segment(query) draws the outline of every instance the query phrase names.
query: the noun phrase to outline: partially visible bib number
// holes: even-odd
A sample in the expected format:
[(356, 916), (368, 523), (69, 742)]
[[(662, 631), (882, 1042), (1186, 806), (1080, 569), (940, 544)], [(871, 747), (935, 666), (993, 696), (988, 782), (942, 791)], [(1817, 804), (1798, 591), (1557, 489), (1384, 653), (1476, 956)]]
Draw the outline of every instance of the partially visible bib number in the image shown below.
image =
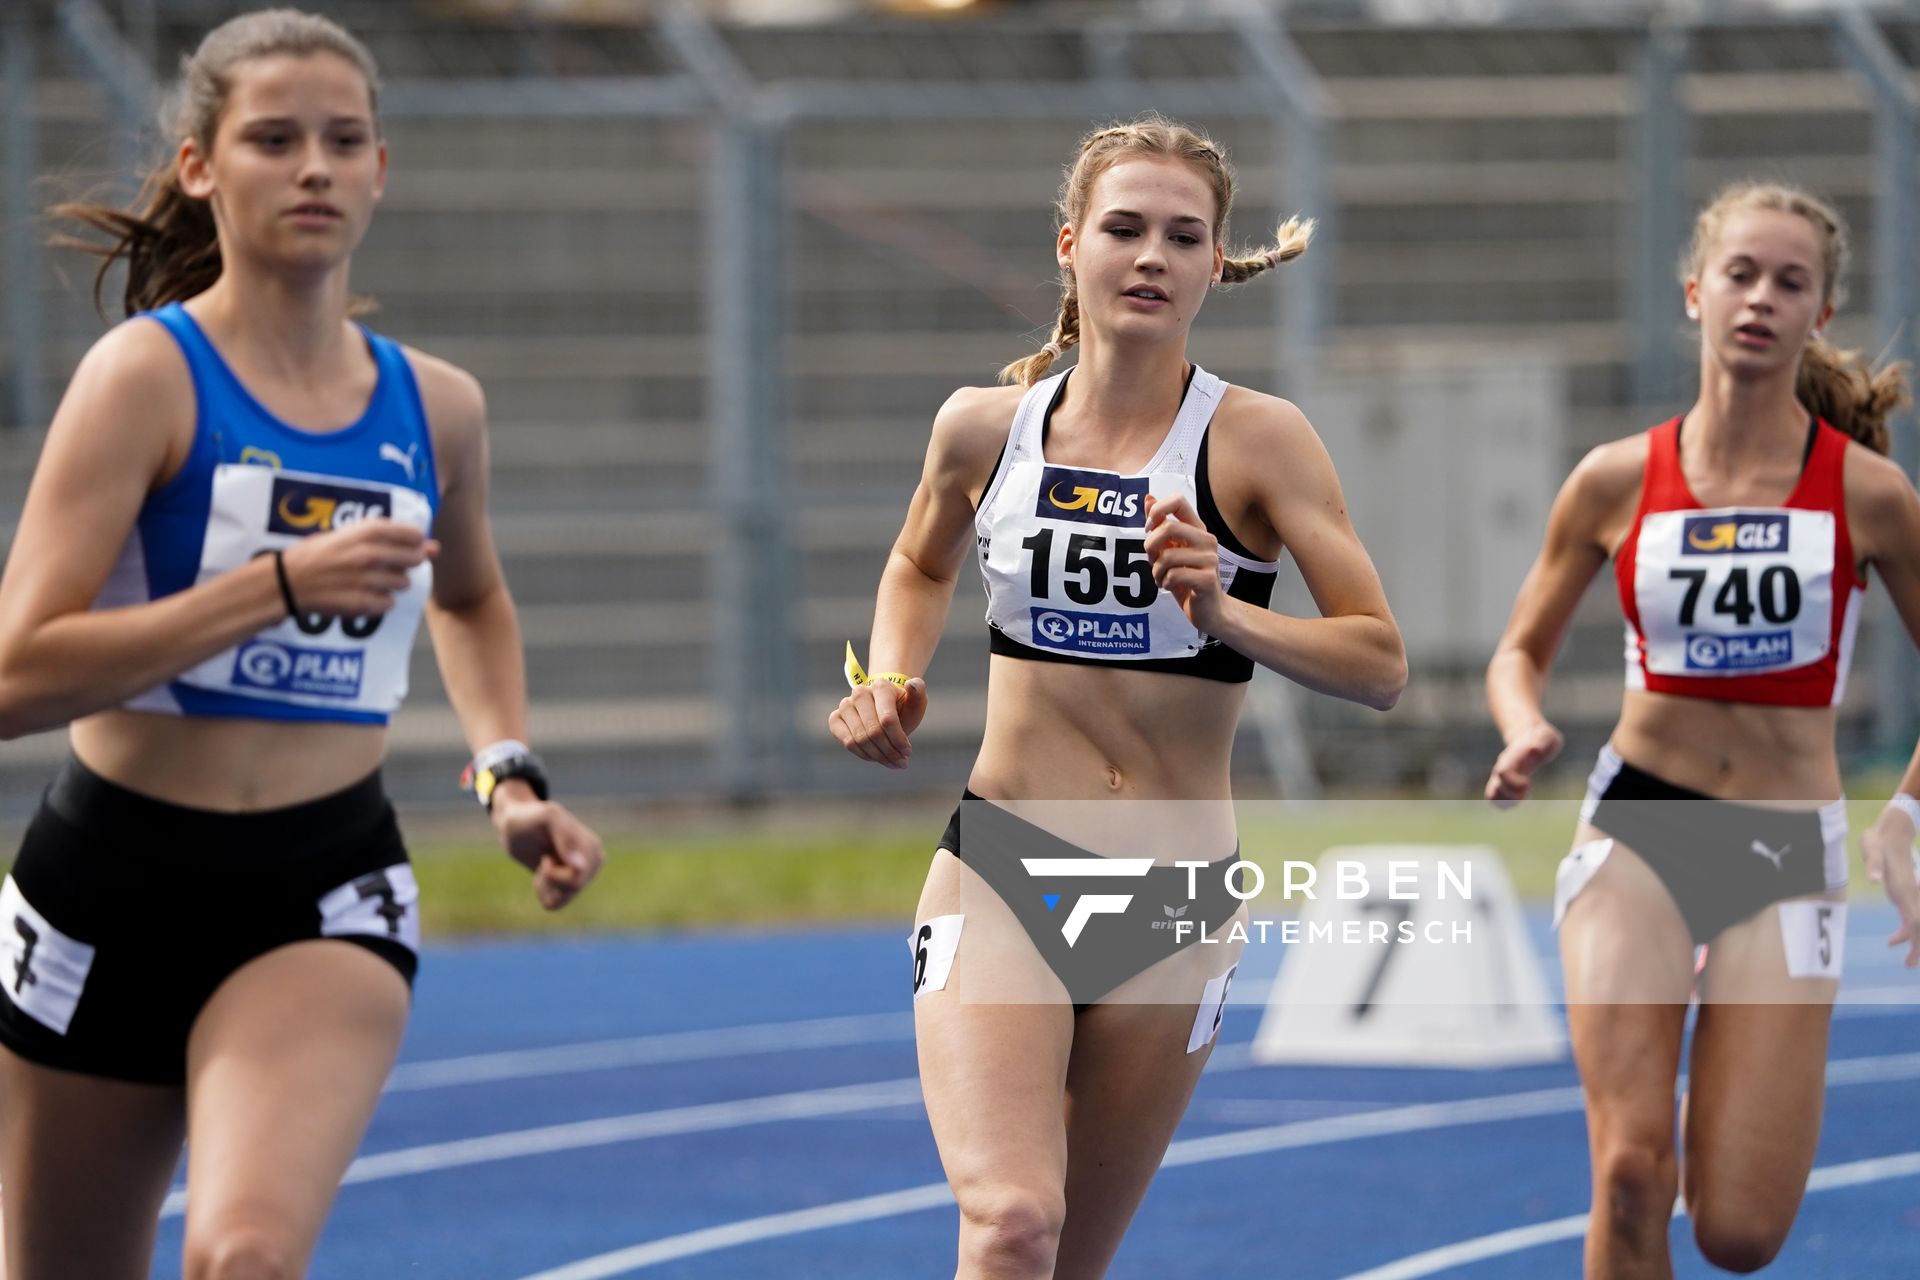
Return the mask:
[[(405, 697), (412, 640), (433, 579), (430, 564), (414, 567), (408, 585), (385, 614), (349, 618), (308, 612), (285, 620), (187, 671), (178, 680), (195, 687), (287, 704), (377, 712), (392, 712)], [(425, 495), (407, 486), (226, 463), (215, 469), (207, 530), (197, 583), (233, 571), (257, 556), (372, 518), (388, 518), (428, 530), (433, 512)]]
[(1674, 676), (1711, 677), (1765, 674), (1804, 666), (1822, 659), (1830, 649), (1836, 528), (1833, 512), (1793, 509), (1730, 509), (1658, 512), (1643, 517), (1636, 553), (1635, 591), (1649, 673)]

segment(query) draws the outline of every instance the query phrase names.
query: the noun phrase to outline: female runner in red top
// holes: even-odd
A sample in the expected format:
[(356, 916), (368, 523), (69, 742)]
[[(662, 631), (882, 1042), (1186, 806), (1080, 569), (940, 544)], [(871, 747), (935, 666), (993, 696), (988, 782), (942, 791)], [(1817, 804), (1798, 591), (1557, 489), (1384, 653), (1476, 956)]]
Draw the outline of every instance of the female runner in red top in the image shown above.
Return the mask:
[[(1680, 1179), (1698, 1247), (1714, 1265), (1745, 1273), (1767, 1265), (1785, 1242), (1812, 1166), (1820, 1124), (1831, 1003), (1838, 984), (1845, 921), (1846, 823), (1834, 732), (1868, 569), (1880, 576), (1909, 631), (1920, 636), (1920, 499), (1887, 458), (1887, 414), (1907, 396), (1903, 366), (1871, 373), (1857, 355), (1837, 352), (1820, 338), (1836, 307), (1848, 249), (1839, 215), (1809, 194), (1772, 184), (1730, 187), (1700, 213), (1683, 273), (1686, 311), (1700, 326), (1700, 397), (1683, 417), (1592, 451), (1566, 482), (1487, 677), (1489, 700), (1505, 742), (1485, 790), (1496, 805), (1516, 804), (1563, 740), (1541, 710), (1542, 684), (1569, 621), (1590, 580), (1612, 558), (1626, 622), (1627, 689), (1619, 722), (1593, 773), (1575, 847), (1560, 869), (1556, 904), (1574, 1048), (1587, 1098), (1594, 1192), (1585, 1256), (1589, 1280), (1671, 1277), (1668, 1226)], [(1897, 799), (1866, 838), (1869, 870), (1897, 903), (1910, 966), (1920, 955), (1920, 896), (1907, 852), (1913, 826)], [(1673, 1104), (1689, 997), (1701, 997), (1677, 1156)], [(1920, 758), (1901, 788), (1920, 795)], [(1709, 947), (1697, 976), (1695, 946)]]

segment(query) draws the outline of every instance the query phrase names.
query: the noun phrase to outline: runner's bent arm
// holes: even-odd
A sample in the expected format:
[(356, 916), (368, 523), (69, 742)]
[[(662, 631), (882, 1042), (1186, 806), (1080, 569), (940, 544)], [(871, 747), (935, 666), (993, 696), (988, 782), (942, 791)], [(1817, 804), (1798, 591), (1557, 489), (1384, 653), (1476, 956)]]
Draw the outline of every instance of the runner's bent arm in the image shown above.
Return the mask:
[(502, 572), (488, 522), (488, 450), (483, 392), (471, 375), (441, 361), (411, 353), (432, 428), (436, 462), (444, 484), (434, 529), (443, 549), (436, 562), (434, 588), (425, 613), (442, 679), (471, 750), (505, 739), (527, 741), (527, 699), (523, 650), (515, 607)]
[(911, 753), (908, 739), (926, 710), (926, 691), (922, 676), (933, 656), (949, 609), (958, 573), (973, 544), (975, 511), (999, 450), (1006, 441), (1012, 388), (963, 388), (953, 394), (937, 414), (921, 478), (880, 580), (866, 666), (870, 672), (899, 672), (916, 678), (907, 690), (880, 680), (849, 693), (829, 717), (830, 730), (855, 756), (892, 767), (903, 767)]
[(1526, 796), (1534, 772), (1560, 752), (1562, 736), (1545, 718), (1541, 700), (1547, 675), (1580, 600), (1610, 553), (1604, 530), (1636, 484), (1644, 463), (1644, 447), (1632, 439), (1605, 445), (1588, 454), (1564, 483), (1552, 507), (1541, 551), (1522, 584), (1511, 616), (1486, 673), (1486, 689), (1490, 709), (1505, 746), (1492, 769), (1485, 796), (1498, 804), (1513, 804)]
[(1173, 590), (1197, 628), (1256, 662), (1307, 688), (1383, 710), (1395, 704), (1408, 679), (1404, 646), (1374, 566), (1351, 525), (1337, 475), (1321, 441), (1296, 406), (1270, 396), (1247, 400), (1231, 426), (1234, 436), (1215, 441), (1214, 474), (1235, 470), (1244, 458), (1259, 478), (1253, 489), (1253, 515), (1268, 526), (1294, 558), (1322, 616), (1298, 619), (1224, 595), (1218, 579), (1218, 538), (1202, 524), (1192, 504), (1184, 498), (1150, 503), (1147, 549), (1158, 585)]
[[(443, 681), (471, 751), (505, 740), (527, 741), (527, 700), (524, 659), (517, 616), (491, 536), (487, 514), (488, 462), (484, 396), (476, 380), (450, 364), (410, 352), (432, 428), (436, 457), (444, 482), (435, 530), (443, 546), (426, 615)], [(561, 805), (542, 800), (524, 778), (507, 778), (493, 788), (489, 818), (509, 855), (533, 872), (536, 896), (549, 911), (562, 907), (587, 886), (605, 860), (600, 838)]]

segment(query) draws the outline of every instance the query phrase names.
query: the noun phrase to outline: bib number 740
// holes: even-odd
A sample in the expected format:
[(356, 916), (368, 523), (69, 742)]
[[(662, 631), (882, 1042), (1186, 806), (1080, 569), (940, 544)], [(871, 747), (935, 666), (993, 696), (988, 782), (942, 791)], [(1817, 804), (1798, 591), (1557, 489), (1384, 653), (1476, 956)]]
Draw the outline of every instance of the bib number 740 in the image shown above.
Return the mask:
[[(1712, 601), (1712, 612), (1717, 615), (1730, 616), (1739, 627), (1748, 625), (1757, 609), (1766, 622), (1777, 625), (1792, 622), (1800, 614), (1802, 593), (1798, 577), (1789, 565), (1777, 564), (1764, 568), (1756, 583), (1751, 583), (1747, 566), (1732, 565)], [(1688, 583), (1680, 607), (1679, 621), (1682, 626), (1694, 626), (1700, 598), (1710, 576), (1707, 568), (1675, 568), (1668, 570), (1669, 579)]]

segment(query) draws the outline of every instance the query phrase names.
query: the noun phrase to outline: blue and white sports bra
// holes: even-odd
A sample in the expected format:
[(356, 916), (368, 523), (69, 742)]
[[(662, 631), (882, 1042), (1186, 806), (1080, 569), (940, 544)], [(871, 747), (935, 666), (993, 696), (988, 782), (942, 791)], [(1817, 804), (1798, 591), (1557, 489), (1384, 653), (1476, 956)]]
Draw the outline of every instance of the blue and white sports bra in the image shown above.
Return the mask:
[[(437, 475), (426, 416), (413, 371), (397, 343), (363, 330), (378, 367), (378, 383), (360, 420), (330, 433), (301, 430), (278, 420), (247, 391), (187, 311), (176, 303), (147, 314), (178, 341), (191, 372), (197, 403), (195, 434), (189, 456), (177, 475), (149, 496), (94, 608), (107, 609), (154, 601), (232, 571), (259, 555), (372, 516), (388, 517), (430, 531), (438, 503)], [(432, 583), (431, 565), (423, 562), (385, 615), (343, 619), (314, 614), (287, 619), (124, 703), (125, 709), (166, 714), (385, 724), (406, 695), (411, 647)]]

